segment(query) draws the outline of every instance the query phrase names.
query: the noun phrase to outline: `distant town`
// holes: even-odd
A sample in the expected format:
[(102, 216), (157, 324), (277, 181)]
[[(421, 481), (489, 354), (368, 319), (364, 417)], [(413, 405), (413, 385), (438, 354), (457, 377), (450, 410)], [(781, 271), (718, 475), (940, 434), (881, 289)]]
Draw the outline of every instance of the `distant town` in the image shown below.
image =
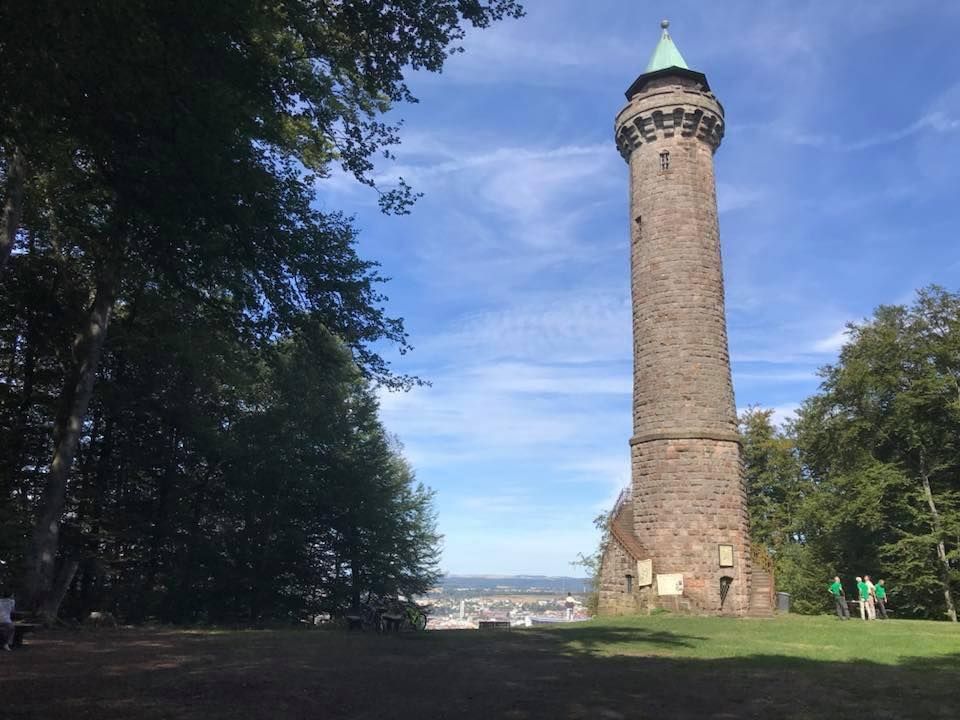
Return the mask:
[[(426, 597), (432, 608), (427, 628), (435, 630), (452, 629), (478, 629), (481, 622), (509, 622), (511, 627), (587, 620), (590, 616), (584, 605), (590, 582), (588, 578), (535, 576), (469, 576), (447, 575)], [(565, 602), (569, 594), (574, 601), (574, 608), (568, 613)]]

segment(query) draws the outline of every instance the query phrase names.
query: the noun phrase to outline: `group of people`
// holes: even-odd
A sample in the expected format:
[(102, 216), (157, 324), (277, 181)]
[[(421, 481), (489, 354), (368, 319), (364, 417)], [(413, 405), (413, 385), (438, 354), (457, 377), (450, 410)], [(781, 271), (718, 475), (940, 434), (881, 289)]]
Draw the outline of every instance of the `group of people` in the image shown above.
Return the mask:
[[(863, 620), (888, 619), (886, 605), (887, 593), (885, 582), (882, 578), (875, 585), (871, 580), (870, 575), (862, 577), (856, 577), (857, 588), (859, 597), (860, 615)], [(843, 587), (839, 576), (836, 576), (828, 588), (835, 601), (836, 613), (841, 620), (850, 619), (848, 605)]]

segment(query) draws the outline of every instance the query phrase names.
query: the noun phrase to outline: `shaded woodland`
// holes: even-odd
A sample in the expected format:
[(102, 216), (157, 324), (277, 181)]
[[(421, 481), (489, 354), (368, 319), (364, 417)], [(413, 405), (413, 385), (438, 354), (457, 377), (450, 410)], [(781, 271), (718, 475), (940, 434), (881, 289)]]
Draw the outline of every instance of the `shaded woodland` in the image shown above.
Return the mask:
[(403, 79), (409, 67), (438, 72), (449, 54), (459, 51), (465, 30), (523, 14), (513, 0), (417, 0), (154, 2), (15, 0), (0, 6), (0, 360), (0, 570), (23, 606), (52, 617), (109, 609), (125, 619), (177, 622), (258, 622), (342, 607), (368, 591), (418, 593), (435, 580), (439, 545), (430, 491), (422, 486), (378, 420), (377, 393), (420, 382), (392, 370), (383, 352), (410, 349), (402, 320), (389, 314), (376, 262), (358, 255), (353, 220), (331, 209), (319, 210), (315, 199), (332, 172), (344, 172), (378, 195), (384, 213), (406, 213), (418, 197), (401, 179), (386, 189), (373, 181), (374, 162), (399, 141), (399, 129), (382, 116), (401, 103), (415, 101)]

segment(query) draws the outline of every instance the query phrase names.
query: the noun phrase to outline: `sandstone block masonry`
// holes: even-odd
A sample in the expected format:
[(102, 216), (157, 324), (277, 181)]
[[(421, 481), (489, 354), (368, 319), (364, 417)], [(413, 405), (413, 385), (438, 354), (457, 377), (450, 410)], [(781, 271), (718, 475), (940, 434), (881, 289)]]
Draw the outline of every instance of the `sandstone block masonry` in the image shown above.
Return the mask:
[[(682, 573), (686, 606), (696, 611), (744, 614), (749, 610), (750, 555), (746, 501), (740, 459), (727, 339), (713, 157), (724, 135), (723, 109), (697, 72), (664, 70), (639, 85), (615, 120), (617, 145), (630, 168), (631, 281), (634, 346), (634, 434), (631, 440), (633, 528), (637, 539), (653, 561), (654, 573)], [(602, 572), (601, 613), (624, 612), (625, 604), (611, 593), (629, 549), (614, 540), (605, 554)], [(733, 545), (733, 567), (720, 567), (719, 545)], [(729, 588), (721, 599), (721, 584), (729, 582)], [(655, 593), (648, 598), (653, 605), (659, 602)]]

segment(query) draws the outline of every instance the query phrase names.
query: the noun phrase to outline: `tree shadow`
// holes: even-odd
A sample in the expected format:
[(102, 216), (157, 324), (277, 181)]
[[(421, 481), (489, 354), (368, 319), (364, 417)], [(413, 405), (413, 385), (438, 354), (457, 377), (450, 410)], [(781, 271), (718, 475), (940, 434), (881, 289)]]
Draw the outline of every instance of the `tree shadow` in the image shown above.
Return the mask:
[[(504, 720), (624, 718), (745, 718), (810, 719), (849, 716), (880, 718), (956, 718), (960, 673), (960, 653), (936, 657), (904, 658), (895, 666), (866, 661), (829, 662), (772, 654), (716, 659), (662, 656), (704, 642), (704, 638), (639, 628), (598, 626), (566, 629), (492, 632), (462, 631), (384, 636), (356, 633), (290, 632), (241, 632), (216, 635), (136, 632), (102, 641), (88, 638), (43, 638), (29, 653), (0, 658), (0, 690), (4, 718), (198, 719), (321, 718), (332, 720), (397, 720), (433, 718)], [(603, 651), (627, 642), (637, 654), (603, 655)], [(114, 652), (101, 652), (107, 642)]]
[(554, 630), (539, 631), (535, 630), (523, 630), (518, 633), (521, 637), (527, 637), (544, 645), (544, 651), (555, 652), (581, 653), (591, 655), (609, 648), (628, 645), (640, 653), (661, 650), (667, 651), (679, 648), (692, 648), (708, 639), (703, 637), (661, 630), (656, 631), (644, 628), (607, 626), (584, 622)]

